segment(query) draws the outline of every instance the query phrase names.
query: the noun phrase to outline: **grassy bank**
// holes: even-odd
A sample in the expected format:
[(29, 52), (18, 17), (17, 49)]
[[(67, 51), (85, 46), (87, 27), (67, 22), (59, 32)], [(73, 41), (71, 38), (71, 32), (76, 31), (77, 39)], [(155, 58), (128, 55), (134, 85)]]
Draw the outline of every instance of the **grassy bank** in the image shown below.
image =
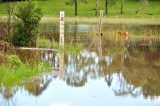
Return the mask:
[[(104, 24), (128, 24), (143, 25), (143, 24), (146, 25), (160, 25), (160, 18), (122, 18), (124, 17), (118, 18), (110, 18), (105, 16), (102, 20)], [(65, 23), (68, 24), (75, 24), (76, 21), (79, 24), (98, 24), (99, 22), (99, 17), (65, 17)], [(59, 17), (51, 16), (43, 16), (40, 23), (43, 24), (59, 24)], [(7, 20), (7, 16), (1, 16), (0, 18), (0, 22), (8, 21)]]
[[(110, 18), (105, 16), (102, 20), (104, 24), (122, 24), (120, 23), (127, 24), (135, 24), (139, 25), (143, 24), (152, 25), (160, 25), (160, 18), (156, 19), (158, 18), (122, 18), (124, 17), (118, 18)], [(98, 24), (99, 22), (99, 18), (97, 17), (66, 17), (65, 20), (66, 23), (71, 23), (71, 24), (76, 22), (80, 24)], [(50, 16), (46, 17), (46, 16), (42, 18), (41, 23), (48, 23), (59, 24), (59, 17), (52, 17)]]
[[(123, 18), (121, 17), (130, 18), (160, 18), (160, 8), (159, 10), (160, 1), (158, 0), (150, 0), (148, 4), (147, 5), (143, 5), (145, 4), (139, 1), (141, 0), (125, 0), (124, 5), (124, 13), (122, 16), (120, 13), (120, 0), (116, 0), (118, 1), (113, 6), (109, 7), (108, 12), (107, 18), (108, 17), (113, 18)], [(65, 15), (68, 17), (73, 17), (74, 15), (74, 7), (72, 6), (65, 5), (65, 1), (67, 0), (37, 0), (37, 4), (42, 8), (44, 16), (52, 16), (56, 17), (59, 16), (59, 11), (65, 11)], [(88, 3), (87, 4), (81, 3), (78, 4), (78, 15), (81, 17), (91, 17), (95, 16), (95, 0), (87, 0)], [(1, 1), (0, 6), (0, 14), (2, 15), (6, 15), (6, 3), (2, 3)], [(105, 10), (105, 3), (101, 1), (99, 4), (99, 10)], [(137, 12), (139, 13), (136, 13), (137, 9), (138, 10), (141, 10)]]

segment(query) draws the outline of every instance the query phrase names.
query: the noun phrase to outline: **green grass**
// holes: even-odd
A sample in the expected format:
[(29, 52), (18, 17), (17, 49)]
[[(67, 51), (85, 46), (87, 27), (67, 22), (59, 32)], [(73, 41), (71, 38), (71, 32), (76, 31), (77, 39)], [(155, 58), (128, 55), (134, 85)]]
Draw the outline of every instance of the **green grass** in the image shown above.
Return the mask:
[(4, 64), (0, 66), (0, 83), (6, 85), (14, 85), (18, 84), (22, 81), (29, 78), (37, 75), (41, 73), (46, 72), (51, 70), (51, 67), (48, 63), (44, 62), (40, 62), (36, 64), (32, 64), (25, 62), (27, 63), (22, 63), (19, 58), (20, 57), (18, 57), (14, 55), (6, 55), (7, 59), (8, 63), (9, 62), (8, 64)]
[[(139, 18), (159, 18), (160, 16), (160, 10), (159, 8), (160, 2), (159, 0), (155, 0), (149, 1), (149, 5), (148, 5), (142, 10), (137, 14), (135, 12), (136, 10), (141, 8), (144, 5), (138, 0), (125, 0), (124, 13), (122, 16), (120, 13), (120, 0), (119, 0), (116, 2), (116, 6), (117, 7), (113, 6), (109, 8), (109, 12), (107, 16), (105, 17), (116, 17)], [(59, 11), (64, 10), (67, 17), (73, 17), (74, 15), (74, 7), (72, 6), (65, 5), (65, 1), (67, 0), (36, 0), (38, 1), (37, 3), (42, 9), (45, 17), (46, 16), (55, 16), (55, 17), (59, 16)], [(87, 0), (88, 3), (87, 4), (81, 3), (79, 3), (78, 9), (78, 13), (80, 17), (94, 17), (95, 15), (95, 0)], [(5, 7), (5, 3), (0, 3), (0, 14), (2, 15), (6, 15)], [(105, 9), (104, 4), (104, 2), (100, 2), (99, 6), (99, 10), (103, 10)], [(153, 15), (148, 15), (151, 14)]]

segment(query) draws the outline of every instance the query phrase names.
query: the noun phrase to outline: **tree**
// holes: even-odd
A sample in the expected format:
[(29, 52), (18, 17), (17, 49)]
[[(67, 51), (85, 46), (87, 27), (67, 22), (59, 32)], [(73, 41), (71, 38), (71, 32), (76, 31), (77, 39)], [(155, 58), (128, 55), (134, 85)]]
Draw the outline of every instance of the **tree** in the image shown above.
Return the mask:
[(116, 0), (104, 0), (105, 4), (105, 13), (107, 16), (108, 12), (108, 8), (114, 5), (115, 5), (116, 8)]
[(98, 13), (98, 10), (99, 0), (96, 0), (96, 10), (95, 14), (97, 17)]
[(7, 35), (5, 39), (7, 42), (8, 42), (11, 35), (11, 18), (13, 14), (14, 7), (14, 3), (8, 2), (6, 4), (6, 8), (8, 17), (7, 22), (7, 29), (6, 33), (7, 31)]
[(109, 0), (105, 0), (105, 13), (107, 16), (108, 12), (108, 8)]
[[(114, 5), (115, 5), (115, 9), (116, 7), (116, 0), (104, 0), (105, 4), (105, 13), (107, 16), (108, 12), (108, 8)], [(124, 0), (121, 0), (121, 5), (120, 9), (121, 7), (120, 13), (123, 14), (124, 12)]]
[(74, 4), (74, 13), (76, 17), (78, 14), (78, 4), (79, 2), (86, 3), (88, 2), (85, 0), (68, 0), (68, 1), (64, 3), (67, 5), (72, 5), (73, 6)]
[(119, 13), (123, 14), (124, 12), (124, 0), (121, 0), (121, 12)]
[[(137, 14), (141, 11), (145, 9), (149, 4), (149, 1), (147, 0), (140, 0), (140, 1), (142, 4), (143, 5), (134, 12)], [(149, 13), (147, 13), (150, 15), (153, 15)]]
[(41, 21), (42, 13), (41, 8), (37, 7), (35, 2), (27, 1), (23, 2), (20, 2), (17, 8), (17, 10), (14, 14), (14, 26), (12, 32), (13, 30), (12, 35), (13, 33), (11, 40), (12, 44), (16, 46), (35, 46), (36, 44), (36, 38), (38, 33), (39, 25), (40, 19)]

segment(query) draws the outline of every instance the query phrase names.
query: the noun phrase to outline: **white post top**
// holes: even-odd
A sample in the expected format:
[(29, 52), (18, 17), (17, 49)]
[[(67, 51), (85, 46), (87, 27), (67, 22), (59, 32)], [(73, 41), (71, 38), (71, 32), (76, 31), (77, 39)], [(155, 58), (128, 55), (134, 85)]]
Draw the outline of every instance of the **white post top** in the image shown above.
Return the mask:
[(65, 15), (64, 11), (60, 11), (60, 21), (64, 21), (64, 15)]

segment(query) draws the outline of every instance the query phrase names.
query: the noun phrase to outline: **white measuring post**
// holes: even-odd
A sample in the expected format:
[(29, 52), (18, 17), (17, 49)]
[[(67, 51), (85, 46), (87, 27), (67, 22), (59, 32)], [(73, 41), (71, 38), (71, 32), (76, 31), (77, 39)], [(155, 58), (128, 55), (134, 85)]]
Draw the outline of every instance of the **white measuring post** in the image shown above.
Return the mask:
[(64, 11), (60, 11), (60, 30), (59, 34), (60, 32), (59, 43), (60, 45), (64, 46), (64, 18), (65, 14)]

